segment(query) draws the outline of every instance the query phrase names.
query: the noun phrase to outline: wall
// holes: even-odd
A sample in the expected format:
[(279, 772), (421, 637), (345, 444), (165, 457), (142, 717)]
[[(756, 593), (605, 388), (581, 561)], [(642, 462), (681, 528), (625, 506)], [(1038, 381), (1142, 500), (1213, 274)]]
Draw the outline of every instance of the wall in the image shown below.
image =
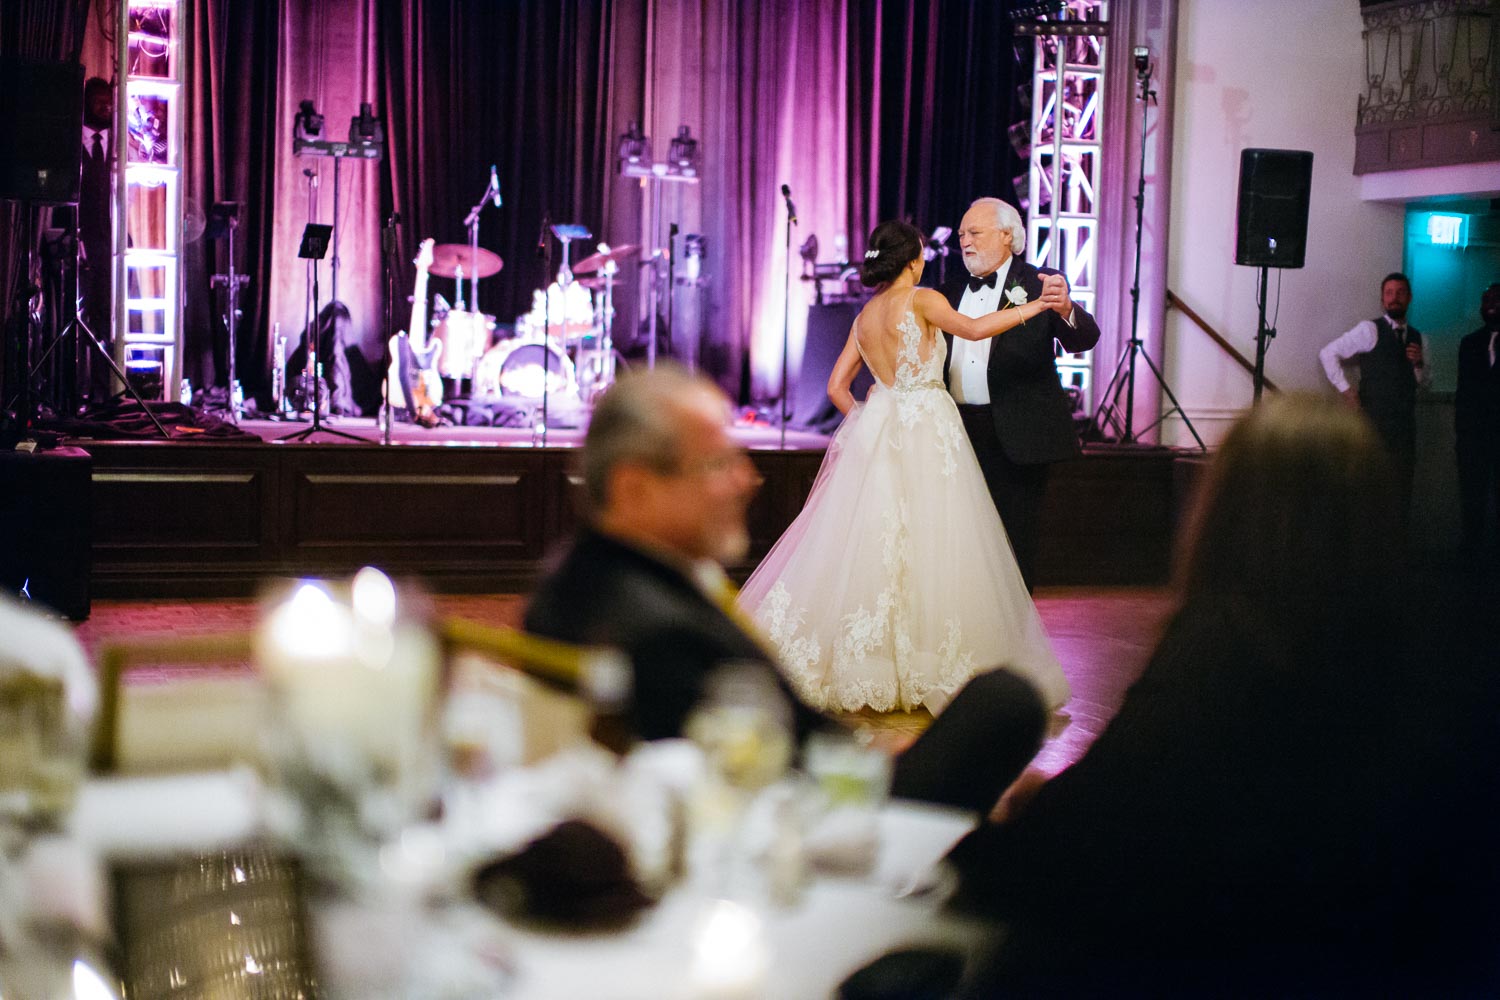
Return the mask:
[[(1359, 180), (1353, 175), (1355, 102), (1363, 72), (1362, 26), (1357, 4), (1349, 0), (1308, 4), (1301, 0), (1179, 0), (1171, 202), (1172, 238), (1168, 268), (1168, 287), (1252, 361), (1255, 353), (1257, 269), (1233, 265), (1239, 154), (1246, 147), (1305, 149), (1314, 153), (1306, 267), (1270, 273), (1269, 305), (1278, 331), (1267, 355), (1266, 376), (1282, 390), (1330, 391), (1316, 359), (1319, 348), (1359, 320), (1377, 314), (1379, 277), (1402, 266), (1404, 209), (1398, 204), (1361, 201)], [(1252, 378), (1176, 310), (1167, 316), (1165, 358), (1166, 379), (1201, 435), (1213, 443), (1252, 401)], [(1164, 443), (1192, 443), (1175, 417), (1167, 422)]]

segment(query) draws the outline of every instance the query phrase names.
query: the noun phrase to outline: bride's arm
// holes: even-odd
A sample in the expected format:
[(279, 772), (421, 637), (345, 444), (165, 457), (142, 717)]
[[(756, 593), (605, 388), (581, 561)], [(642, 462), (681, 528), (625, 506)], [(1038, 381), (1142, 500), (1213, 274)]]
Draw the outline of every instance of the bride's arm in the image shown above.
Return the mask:
[(994, 337), (1041, 314), (1051, 308), (1051, 302), (1046, 295), (1018, 307), (1005, 308), (978, 318), (967, 317), (954, 310), (943, 295), (934, 289), (919, 289), (913, 301), (913, 310), (930, 325), (964, 339), (974, 341)]
[(847, 415), (856, 402), (850, 388), (863, 363), (856, 344), (854, 330), (852, 326), (847, 341), (834, 366), (827, 385), (828, 397), (842, 414)]

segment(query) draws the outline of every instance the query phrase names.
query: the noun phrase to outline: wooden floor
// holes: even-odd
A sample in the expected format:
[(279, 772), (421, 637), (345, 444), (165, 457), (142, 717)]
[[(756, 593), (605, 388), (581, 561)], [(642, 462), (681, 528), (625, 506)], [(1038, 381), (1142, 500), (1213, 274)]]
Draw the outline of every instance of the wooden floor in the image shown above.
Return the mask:
[[(1129, 685), (1137, 678), (1170, 610), (1171, 600), (1165, 588), (1042, 588), (1037, 595), (1037, 605), (1074, 694), (1065, 709), (1069, 721), (1053, 734), (1035, 762), (1038, 768), (1052, 774), (1070, 764), (1082, 754), (1117, 710)], [(259, 612), (255, 600), (184, 601), (172, 600), (116, 601), (95, 601), (91, 618), (76, 627), (78, 636), (91, 653), (112, 637), (148, 635), (202, 635), (252, 628)], [(525, 605), (524, 595), (440, 595), (432, 598), (439, 614), (464, 616), (484, 623), (518, 625)], [(861, 717), (880, 728), (916, 734), (930, 721), (925, 712)]]

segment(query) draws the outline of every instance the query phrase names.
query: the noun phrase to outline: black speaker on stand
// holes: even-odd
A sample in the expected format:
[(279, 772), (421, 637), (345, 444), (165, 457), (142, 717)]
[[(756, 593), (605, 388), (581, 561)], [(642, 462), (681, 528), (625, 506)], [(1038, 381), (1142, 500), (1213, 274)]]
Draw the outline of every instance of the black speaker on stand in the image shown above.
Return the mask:
[[(19, 202), (23, 219), (21, 227), (26, 265), (14, 288), (0, 289), (0, 294), (13, 295), (8, 314), (11, 320), (6, 332), (3, 396), (7, 412), (14, 406), (14, 423), (2, 436), (8, 441), (28, 433), (36, 417), (31, 375), (33, 364), (32, 351), (41, 332), (32, 317), (31, 301), (41, 289), (33, 284), (36, 206), (40, 203), (77, 203), (79, 197), (83, 111), (83, 67), (80, 63), (52, 62), (7, 57), (0, 60), (0, 176), (0, 201)], [(9, 413), (0, 417), (0, 422), (10, 421)]]
[(1257, 348), (1254, 376), (1254, 401), (1259, 402), (1263, 391), (1265, 354), (1275, 331), (1265, 322), (1269, 268), (1299, 268), (1304, 267), (1313, 155), (1310, 151), (1249, 148), (1242, 150), (1239, 177), (1235, 264), (1259, 268)]

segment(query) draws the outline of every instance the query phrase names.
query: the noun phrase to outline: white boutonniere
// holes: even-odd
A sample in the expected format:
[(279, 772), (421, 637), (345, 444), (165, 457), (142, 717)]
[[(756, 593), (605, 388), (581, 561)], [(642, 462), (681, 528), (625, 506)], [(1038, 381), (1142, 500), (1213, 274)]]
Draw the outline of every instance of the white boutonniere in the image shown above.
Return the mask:
[(1025, 305), (1029, 300), (1026, 290), (1018, 284), (1006, 289), (1005, 294), (1006, 299), (1013, 305), (1017, 307)]

